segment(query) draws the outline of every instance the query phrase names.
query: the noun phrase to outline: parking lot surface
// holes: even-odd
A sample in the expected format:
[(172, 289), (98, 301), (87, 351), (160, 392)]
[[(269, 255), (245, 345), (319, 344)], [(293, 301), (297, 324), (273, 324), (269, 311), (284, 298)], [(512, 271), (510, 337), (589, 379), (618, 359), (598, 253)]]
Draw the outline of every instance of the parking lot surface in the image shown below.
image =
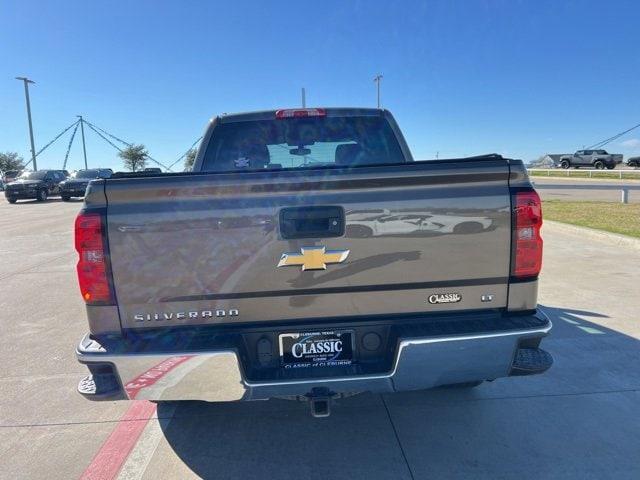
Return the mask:
[(84, 309), (76, 284), (72, 226), (81, 202), (22, 202), (12, 206), (0, 199), (0, 316), (2, 323), (0, 348), (0, 478), (68, 479), (79, 478), (179, 478), (360, 478), (364, 479), (483, 478), (640, 478), (640, 295), (636, 295), (639, 276), (640, 252), (593, 239), (585, 240), (579, 233), (543, 228), (546, 246), (539, 302), (555, 324), (551, 335), (543, 344), (556, 358), (553, 368), (543, 376), (500, 379), (468, 391), (444, 389), (389, 395), (364, 394), (337, 401), (329, 418), (316, 420), (309, 415), (307, 405), (282, 400), (224, 404), (186, 403), (155, 406), (146, 402), (89, 402), (76, 393), (76, 384), (86, 370), (74, 361), (74, 346), (86, 329)]

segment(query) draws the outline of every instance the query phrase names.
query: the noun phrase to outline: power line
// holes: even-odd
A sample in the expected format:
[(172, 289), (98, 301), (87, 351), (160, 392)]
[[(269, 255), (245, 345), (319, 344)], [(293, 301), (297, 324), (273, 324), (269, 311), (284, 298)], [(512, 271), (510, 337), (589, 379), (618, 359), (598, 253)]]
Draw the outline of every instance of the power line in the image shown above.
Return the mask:
[(64, 160), (63, 166), (63, 170), (65, 170), (72, 145), (80, 122), (78, 121), (76, 124), (75, 128), (72, 133), (67, 149)]
[(626, 134), (639, 127), (640, 127), (640, 123), (626, 130), (606, 139), (592, 145), (586, 148), (588, 150), (602, 147), (607, 144)]
[[(69, 126), (67, 127), (61, 132), (52, 140), (43, 147), (36, 153), (35, 152), (34, 158), (41, 154), (42, 152), (50, 146), (61, 137), (69, 130), (75, 126), (80, 122), (76, 121)], [(33, 159), (30, 159), (24, 166), (24, 168), (26, 168), (32, 163)]]
[(202, 140), (203, 136), (200, 136), (197, 140), (193, 142), (193, 143), (189, 148), (189, 149), (184, 152), (178, 159), (169, 166), (169, 170), (170, 169), (184, 158), (185, 158), (188, 153), (193, 149), (196, 144)]
[(67, 127), (61, 132), (52, 140), (43, 147), (36, 153), (36, 157), (40, 154), (57, 140), (69, 130), (75, 126), (79, 121), (76, 121), (69, 126)]
[[(125, 141), (120, 138), (93, 124), (89, 122), (85, 118), (84, 122), (97, 134), (120, 152), (123, 150), (118, 147), (104, 136), (106, 135), (115, 140), (128, 147), (130, 147), (134, 144)], [(167, 170), (171, 171), (171, 168), (163, 164), (152, 157), (147, 153), (146, 158)]]
[[(34, 159), (71, 129), (75, 127), (71, 136), (65, 156), (63, 170), (66, 166), (70, 151), (72, 145), (79, 125), (85, 124), (107, 143), (120, 152), (124, 150), (109, 139), (110, 138), (130, 148), (133, 144), (122, 139), (97, 126), (83, 118), (81, 118), (64, 129), (34, 155), (32, 159), (25, 164), (24, 168), (28, 167)], [(170, 166), (168, 167), (146, 153), (145, 158), (171, 172), (173, 166), (185, 157), (188, 153), (203, 137), (201, 135), (183, 155)]]
[(84, 121), (89, 127), (91, 129), (99, 136), (109, 144), (120, 152), (122, 152), (122, 149), (116, 145), (99, 132), (92, 124), (85, 120)]
[(121, 139), (112, 134), (97, 126), (91, 123), (86, 120), (84, 120), (84, 122), (98, 130), (104, 134), (115, 140), (128, 147), (130, 147), (132, 144)]

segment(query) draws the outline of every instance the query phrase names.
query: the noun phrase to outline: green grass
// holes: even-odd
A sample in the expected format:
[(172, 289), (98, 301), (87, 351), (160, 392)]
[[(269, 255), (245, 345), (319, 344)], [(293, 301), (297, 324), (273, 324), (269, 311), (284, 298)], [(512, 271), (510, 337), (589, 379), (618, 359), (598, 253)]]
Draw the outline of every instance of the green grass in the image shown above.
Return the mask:
[[(529, 171), (529, 176), (536, 177), (567, 178), (567, 172), (569, 173), (568, 178), (589, 178), (589, 172), (579, 169), (575, 169), (563, 170), (560, 169), (556, 170), (552, 170), (548, 173), (545, 171)], [(605, 171), (599, 172), (592, 172), (592, 178), (611, 179), (620, 179), (619, 171)], [(636, 171), (632, 171), (624, 170), (622, 178), (625, 179), (640, 179), (640, 170)]]
[(604, 202), (588, 202), (552, 200), (543, 201), (543, 215), (545, 219), (577, 225), (640, 238), (640, 204), (628, 204)]

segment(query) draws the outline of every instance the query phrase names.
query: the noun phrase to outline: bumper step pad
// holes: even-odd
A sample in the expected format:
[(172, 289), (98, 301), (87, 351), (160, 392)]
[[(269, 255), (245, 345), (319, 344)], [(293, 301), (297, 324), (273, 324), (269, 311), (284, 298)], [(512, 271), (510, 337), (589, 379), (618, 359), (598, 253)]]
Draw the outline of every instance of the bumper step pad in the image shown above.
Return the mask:
[(123, 397), (118, 381), (113, 374), (90, 374), (81, 379), (78, 385), (78, 392), (87, 398), (97, 400), (103, 400), (112, 397), (114, 400)]
[(517, 350), (510, 375), (513, 376), (520, 376), (540, 374), (549, 369), (553, 363), (553, 357), (547, 352), (539, 348), (521, 348)]

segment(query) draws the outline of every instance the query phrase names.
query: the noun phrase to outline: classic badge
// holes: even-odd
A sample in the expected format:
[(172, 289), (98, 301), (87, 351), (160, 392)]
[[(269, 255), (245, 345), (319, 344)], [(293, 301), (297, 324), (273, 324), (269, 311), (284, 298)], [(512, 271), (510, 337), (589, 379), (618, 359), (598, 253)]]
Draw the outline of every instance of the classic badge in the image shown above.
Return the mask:
[(459, 293), (443, 293), (441, 294), (433, 294), (428, 297), (428, 302), (432, 304), (456, 303), (461, 301), (462, 297)]

